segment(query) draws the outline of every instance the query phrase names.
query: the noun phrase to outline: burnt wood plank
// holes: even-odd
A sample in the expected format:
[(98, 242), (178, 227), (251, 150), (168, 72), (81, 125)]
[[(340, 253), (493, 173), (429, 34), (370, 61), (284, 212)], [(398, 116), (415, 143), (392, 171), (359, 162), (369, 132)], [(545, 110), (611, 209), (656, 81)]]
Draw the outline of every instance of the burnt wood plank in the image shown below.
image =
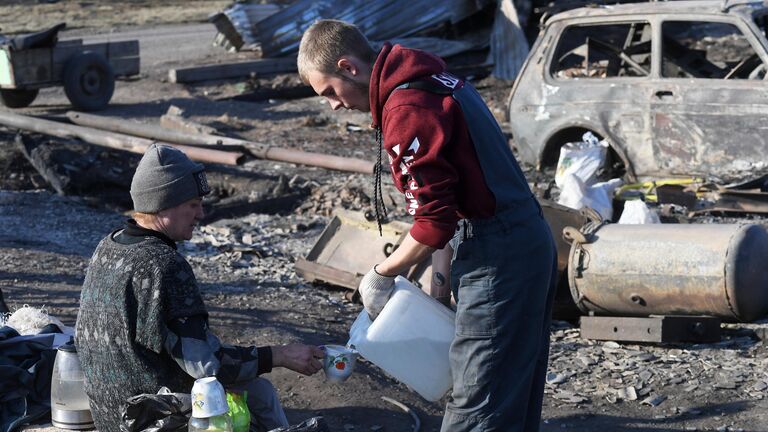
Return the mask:
[(264, 59), (255, 61), (212, 65), (169, 70), (169, 80), (174, 83), (185, 83), (210, 80), (219, 80), (248, 77), (253, 74), (262, 75), (296, 72), (296, 58), (280, 58), (278, 59)]

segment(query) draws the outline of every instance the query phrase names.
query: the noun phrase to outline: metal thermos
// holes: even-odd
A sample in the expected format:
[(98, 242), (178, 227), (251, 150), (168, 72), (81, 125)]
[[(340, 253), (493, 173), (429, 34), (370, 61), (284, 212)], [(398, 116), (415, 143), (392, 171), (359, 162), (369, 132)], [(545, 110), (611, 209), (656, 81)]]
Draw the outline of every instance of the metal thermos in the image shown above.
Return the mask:
[(51, 388), (51, 414), (53, 427), (71, 430), (85, 430), (94, 428), (93, 420), (88, 399), (84, 390), (84, 375), (80, 364), (75, 345), (71, 342), (58, 348), (53, 370)]

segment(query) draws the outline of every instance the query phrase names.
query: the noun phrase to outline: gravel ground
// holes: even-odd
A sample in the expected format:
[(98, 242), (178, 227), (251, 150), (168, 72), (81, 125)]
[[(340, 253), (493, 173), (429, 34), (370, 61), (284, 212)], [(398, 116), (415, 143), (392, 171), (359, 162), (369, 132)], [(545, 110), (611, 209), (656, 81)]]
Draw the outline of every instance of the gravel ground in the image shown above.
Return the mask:
[[(550, 373), (547, 382), (542, 430), (607, 431), (737, 431), (768, 431), (764, 342), (760, 338), (768, 323), (726, 325), (723, 341), (715, 344), (624, 344), (584, 341), (572, 324), (560, 321), (553, 323)], [(316, 344), (345, 343), (349, 327), (361, 308), (345, 301), (341, 288), (308, 284), (296, 276), (292, 264), (307, 253), (336, 207), (364, 210), (370, 205), (370, 177), (275, 162), (253, 161), (239, 169), (266, 179), (283, 179), (308, 194), (289, 210), (220, 220), (197, 229), (194, 238), (180, 247), (194, 268), (211, 315), (212, 326), (225, 341), (238, 344), (275, 344), (296, 341)], [(66, 37), (118, 38), (137, 34), (147, 55), (140, 79), (119, 83), (112, 104), (99, 114), (154, 123), (172, 104), (183, 108), (191, 120), (217, 128), (223, 134), (284, 147), (372, 159), (373, 137), (367, 128), (370, 120), (366, 114), (330, 110), (321, 98), (253, 103), (228, 100), (254, 83), (216, 82), (183, 87), (165, 81), (169, 67), (249, 59), (249, 54), (229, 54), (209, 48), (210, 26), (196, 23), (221, 6), (220, 2), (98, 2), (63, 1), (22, 10), (26, 2), (3, 2), (3, 30), (42, 27), (59, 19), (55, 7), (69, 12), (80, 27)], [(80, 288), (92, 249), (103, 236), (120, 225), (124, 214), (90, 206), (77, 196), (61, 197), (51, 193), (14, 146), (10, 130), (0, 133), (0, 254), (0, 286), (12, 308), (27, 304), (42, 307), (71, 326), (76, 318)], [(324, 415), (335, 431), (410, 431), (411, 417), (379, 399), (387, 395), (412, 407), (422, 420), (422, 431), (438, 430), (444, 402), (428, 403), (369, 363), (364, 362), (345, 385), (327, 384), (321, 375), (303, 377), (279, 369), (270, 374), (293, 423), (314, 415)], [(45, 89), (32, 107), (21, 112), (59, 116), (69, 108), (61, 88)], [(509, 90), (508, 83), (486, 80), (476, 83), (497, 118), (504, 119), (504, 101)], [(539, 190), (548, 191), (552, 173), (540, 174), (525, 166), (529, 180)], [(395, 218), (403, 218), (402, 200), (387, 182), (385, 193)], [(692, 222), (719, 223), (739, 220), (707, 215)], [(274, 80), (259, 78), (257, 83), (268, 86)], [(172, 23), (195, 21), (189, 26)], [(187, 9), (193, 18), (178, 12)]]

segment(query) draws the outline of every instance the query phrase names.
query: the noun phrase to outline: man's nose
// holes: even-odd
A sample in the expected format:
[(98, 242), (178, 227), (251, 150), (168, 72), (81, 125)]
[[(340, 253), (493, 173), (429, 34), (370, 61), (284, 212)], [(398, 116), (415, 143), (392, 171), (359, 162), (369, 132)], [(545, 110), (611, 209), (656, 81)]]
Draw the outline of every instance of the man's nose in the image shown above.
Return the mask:
[(330, 105), (333, 111), (337, 110), (343, 105), (340, 101), (334, 100), (330, 100)]

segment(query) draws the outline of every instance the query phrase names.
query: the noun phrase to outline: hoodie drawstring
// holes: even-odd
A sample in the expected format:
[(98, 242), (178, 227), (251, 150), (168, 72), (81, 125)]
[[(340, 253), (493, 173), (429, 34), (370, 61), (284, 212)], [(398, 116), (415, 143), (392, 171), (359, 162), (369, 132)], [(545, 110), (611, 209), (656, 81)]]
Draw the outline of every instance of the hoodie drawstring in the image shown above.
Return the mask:
[(380, 237), (383, 237), (382, 228), (382, 222), (386, 223), (387, 219), (387, 210), (383, 200), (381, 181), (383, 141), (381, 127), (375, 127), (375, 133), (378, 151), (377, 154), (377, 162), (374, 168), (374, 187), (373, 191), (374, 199), (374, 207), (375, 215), (378, 226)]

